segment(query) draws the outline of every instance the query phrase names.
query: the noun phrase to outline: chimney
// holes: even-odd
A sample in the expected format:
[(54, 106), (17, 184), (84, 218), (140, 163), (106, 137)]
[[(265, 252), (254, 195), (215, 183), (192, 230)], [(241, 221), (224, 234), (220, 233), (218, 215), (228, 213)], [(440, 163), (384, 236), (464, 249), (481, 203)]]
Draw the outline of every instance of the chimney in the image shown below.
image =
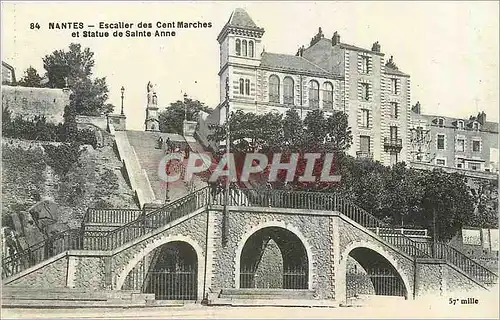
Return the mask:
[(416, 102), (418, 103), (414, 104), (416, 105), (412, 107), (412, 111), (417, 114), (421, 114), (421, 106), (419, 101)]
[(482, 125), (484, 125), (486, 121), (486, 115), (484, 111), (482, 111), (482, 112), (478, 114), (477, 119), (478, 122)]
[(340, 44), (340, 36), (337, 31), (335, 31), (333, 36), (332, 39), (332, 45), (334, 46), (338, 44)]
[(373, 43), (372, 47), (372, 51), (375, 52), (381, 52), (381, 47), (378, 41), (374, 42), (376, 43)]

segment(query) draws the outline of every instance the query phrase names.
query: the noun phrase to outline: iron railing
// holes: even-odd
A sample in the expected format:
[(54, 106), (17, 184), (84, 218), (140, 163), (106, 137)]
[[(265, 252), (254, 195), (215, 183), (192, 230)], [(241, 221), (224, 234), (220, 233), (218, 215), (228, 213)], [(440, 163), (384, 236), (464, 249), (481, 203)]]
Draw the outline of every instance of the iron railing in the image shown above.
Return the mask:
[[(262, 190), (232, 187), (228, 205), (238, 206), (276, 207), (312, 210), (337, 211), (364, 227), (370, 229), (383, 227), (384, 231), (379, 237), (408, 255), (415, 257), (444, 259), (453, 264), (477, 280), (487, 284), (497, 281), (497, 275), (457, 250), (445, 244), (441, 244), (431, 247), (427, 244), (414, 241), (396, 229), (378, 219), (342, 196), (332, 193), (274, 190), (270, 189)], [(69, 230), (3, 259), (3, 277), (7, 277), (39, 263), (61, 252), (72, 249), (99, 250), (112, 250), (153, 230), (171, 222), (210, 204), (224, 205), (224, 192), (210, 196), (209, 188), (205, 187), (173, 202), (159, 209), (141, 215), (137, 219), (111, 231), (87, 231), (83, 228), (75, 230)]]
[(136, 219), (143, 211), (139, 209), (99, 209), (91, 208), (87, 210), (84, 218), (83, 223), (88, 224), (86, 223), (110, 224), (120, 224), (122, 225), (130, 222)]
[(148, 284), (144, 291), (146, 293), (154, 293), (156, 300), (197, 300), (197, 273), (195, 268), (186, 268), (182, 270), (162, 271), (153, 271), (148, 273)]
[(80, 229), (71, 229), (53, 236), (45, 240), (35, 244), (23, 250), (2, 259), (2, 278), (5, 278), (14, 275), (40, 263), (65, 251), (72, 249), (82, 249), (82, 237)]

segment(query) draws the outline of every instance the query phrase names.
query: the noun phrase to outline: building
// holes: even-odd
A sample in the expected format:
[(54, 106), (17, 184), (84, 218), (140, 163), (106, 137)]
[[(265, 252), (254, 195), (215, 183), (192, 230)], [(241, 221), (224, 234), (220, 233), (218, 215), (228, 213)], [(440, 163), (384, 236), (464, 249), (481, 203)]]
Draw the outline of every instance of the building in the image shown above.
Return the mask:
[(409, 156), (411, 165), (418, 168), (424, 168), (443, 167), (469, 175), (491, 177), (496, 178), (498, 171), (498, 123), (486, 121), (486, 114), (482, 112), (467, 119), (454, 118), (434, 115), (427, 115), (421, 114), (421, 107), (418, 102), (412, 109), (412, 115)]
[(320, 28), (306, 49), (303, 45), (295, 55), (264, 52), (262, 40), (264, 29), (256, 25), (247, 12), (242, 9), (236, 9), (232, 14), (217, 38), (220, 45), (220, 104), (209, 118), (220, 124), (224, 123), (226, 109), (226, 83), (229, 87), (228, 100), (230, 111), (241, 110), (245, 112), (266, 113), (272, 111), (284, 113), (291, 108), (297, 109), (303, 118), (309, 110), (321, 109), (327, 114), (336, 111), (347, 112), (354, 139), (349, 154), (359, 157), (369, 157), (388, 165), (401, 161), (408, 161), (408, 146), (410, 111), (410, 77), (398, 69), (392, 57), (387, 61), (379, 43), (375, 42), (369, 50), (341, 42), (339, 33), (335, 32), (331, 38), (326, 38)]
[(15, 72), (14, 68), (10, 65), (3, 61), (2, 62), (2, 84), (14, 84), (16, 83)]

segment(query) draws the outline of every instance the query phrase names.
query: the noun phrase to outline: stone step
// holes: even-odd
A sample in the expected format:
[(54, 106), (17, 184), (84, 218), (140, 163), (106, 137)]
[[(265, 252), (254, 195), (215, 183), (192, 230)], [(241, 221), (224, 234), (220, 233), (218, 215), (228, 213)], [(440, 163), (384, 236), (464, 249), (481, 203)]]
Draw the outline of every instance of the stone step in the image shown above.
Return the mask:
[(142, 307), (150, 307), (156, 305), (155, 300), (147, 300), (135, 302), (129, 301), (91, 301), (79, 300), (75, 301), (53, 300), (22, 300), (2, 299), (2, 308), (114, 308), (135, 307), (133, 308)]
[(312, 299), (314, 295), (314, 290), (304, 290), (282, 289), (269, 289), (251, 288), (246, 289), (222, 289), (219, 296), (221, 298), (244, 299), (307, 299)]
[(82, 300), (89, 301), (124, 300), (149, 299), (154, 299), (154, 295), (150, 294), (143, 294), (136, 290), (86, 290), (70, 288), (34, 288), (28, 287), (2, 286), (2, 299), (23, 300), (50, 300), (73, 301), (78, 301)]
[(327, 300), (291, 299), (256, 299), (248, 300), (232, 299), (218, 298), (213, 300), (209, 301), (208, 305), (215, 306), (231, 306), (236, 307), (240, 306), (249, 307), (262, 307), (266, 306), (279, 307), (338, 307), (338, 303), (331, 300)]

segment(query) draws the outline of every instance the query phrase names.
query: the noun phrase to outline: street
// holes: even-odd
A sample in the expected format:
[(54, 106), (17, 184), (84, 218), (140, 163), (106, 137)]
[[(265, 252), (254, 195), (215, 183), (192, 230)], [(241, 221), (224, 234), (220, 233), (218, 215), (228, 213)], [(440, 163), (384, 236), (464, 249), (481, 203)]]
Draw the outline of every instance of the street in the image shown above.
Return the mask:
[(392, 301), (385, 304), (377, 304), (370, 306), (327, 308), (279, 307), (205, 307), (198, 304), (191, 304), (179, 307), (117, 308), (110, 309), (102, 308), (58, 309), (2, 309), (2, 319), (53, 319), (57, 318), (104, 319), (172, 319), (185, 318), (189, 319), (202, 318), (216, 319), (225, 318), (289, 318), (293, 319), (308, 318), (322, 319), (333, 318), (340, 318), (344, 319), (355, 318), (451, 318), (460, 319), (487, 318), (498, 319), (498, 300), (482, 298), (479, 303), (474, 305), (450, 304), (449, 298), (432, 299), (432, 303), (424, 301)]

